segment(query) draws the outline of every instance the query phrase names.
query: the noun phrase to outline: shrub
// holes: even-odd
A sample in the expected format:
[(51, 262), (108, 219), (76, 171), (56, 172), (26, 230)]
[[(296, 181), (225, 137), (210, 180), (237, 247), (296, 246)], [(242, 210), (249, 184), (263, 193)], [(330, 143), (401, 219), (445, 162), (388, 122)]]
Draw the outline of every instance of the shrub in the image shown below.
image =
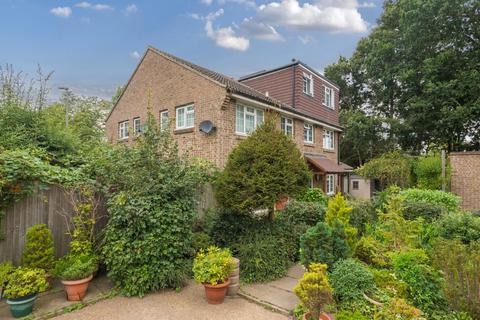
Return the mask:
[(205, 252), (202, 248), (195, 258), (193, 265), (194, 278), (198, 283), (216, 285), (225, 281), (233, 270), (235, 266), (230, 251), (227, 249), (221, 249), (211, 245)]
[(46, 274), (44, 270), (40, 269), (33, 269), (22, 267), (16, 269), (11, 273), (9, 275), (7, 279), (7, 284), (4, 289), (4, 294), (6, 298), (12, 299), (24, 297), (32, 294), (36, 294), (44, 291), (48, 289), (48, 284), (46, 280)]
[(404, 200), (404, 201), (412, 203), (417, 202), (436, 204), (444, 205), (446, 209), (450, 211), (455, 211), (459, 209), (460, 199), (458, 196), (452, 193), (435, 190), (427, 190), (412, 188), (408, 189), (400, 190), (400, 194)]
[(468, 212), (454, 212), (443, 216), (440, 220), (437, 221), (436, 225), (439, 236), (448, 239), (460, 239), (463, 243), (467, 244), (471, 242), (480, 240), (480, 217), (474, 215)]
[(284, 210), (280, 211), (277, 216), (278, 218), (288, 222), (290, 224), (295, 225), (299, 225), (303, 224), (309, 226), (314, 226), (319, 222), (324, 220), (325, 212), (325, 207), (323, 204), (315, 202), (304, 202), (292, 200), (285, 206)]
[(387, 304), (382, 307), (378, 315), (379, 319), (389, 319), (408, 320), (423, 319), (422, 317), (421, 319), (422, 311), (408, 304), (404, 299), (395, 298), (390, 300)]
[(71, 254), (64, 257), (57, 262), (53, 271), (54, 275), (62, 280), (79, 280), (87, 278), (91, 275), (96, 271), (98, 267), (98, 263), (97, 258), (93, 255), (89, 254), (85, 254), (75, 255)]
[(413, 249), (393, 253), (392, 259), (394, 270), (399, 279), (408, 284), (407, 296), (408, 300), (415, 306), (419, 308), (423, 311), (429, 313), (436, 310), (442, 310), (445, 306), (445, 300), (441, 290), (442, 280), (440, 274), (429, 265), (429, 261), (425, 251), (418, 249)]
[[(10, 262), (5, 262), (1, 264), (0, 265), (0, 288), (3, 288), (4, 284), (5, 284), (10, 273), (12, 273), (14, 270), (13, 264)], [(1, 293), (1, 289), (0, 291)]]
[(37, 268), (42, 269), (48, 272), (54, 267), (54, 262), (55, 258), (54, 253), (54, 246), (52, 233), (45, 224), (38, 224), (29, 228), (26, 233), (26, 241), (22, 256), (22, 265), (28, 268)]
[(257, 209), (271, 209), (278, 200), (288, 196), (294, 197), (306, 190), (310, 173), (304, 160), (294, 141), (279, 131), (273, 122), (269, 120), (258, 128), (246, 139), (236, 146), (229, 156), (224, 170), (220, 175), (216, 184), (216, 196), (220, 206), (241, 213), (250, 213)]
[(177, 147), (167, 131), (161, 131), (155, 121), (153, 116), (149, 113), (144, 134), (137, 138), (135, 146), (129, 147), (120, 147), (114, 150), (106, 163), (106, 178), (112, 192), (107, 202), (109, 217), (105, 235), (105, 242), (102, 252), (109, 276), (125, 295), (137, 295), (142, 296), (151, 291), (163, 288), (181, 286), (191, 269), (192, 243), (192, 225), (195, 214), (194, 205), (196, 188), (206, 179), (206, 169), (178, 157)]
[[(417, 180), (417, 187), (421, 189), (440, 190), (442, 187), (442, 166), (441, 159), (440, 155), (429, 155), (427, 156), (419, 157), (414, 164), (413, 170)], [(450, 169), (448, 166), (446, 172), (447, 173), (446, 178), (448, 184), (448, 180)]]
[(353, 312), (349, 311), (341, 311), (337, 313), (336, 312), (335, 319), (338, 320), (368, 320), (370, 319), (364, 316), (359, 312), (357, 311)]
[(371, 200), (354, 200), (349, 202), (349, 206), (352, 207), (352, 211), (350, 213), (350, 217), (349, 221), (350, 225), (357, 229), (359, 235), (364, 235), (368, 226), (376, 223), (378, 219), (377, 212), (375, 207)]
[(357, 243), (355, 247), (354, 254), (359, 260), (365, 263), (381, 267), (385, 267), (388, 263), (388, 260), (384, 253), (386, 249), (382, 243), (374, 238), (370, 236), (363, 236)]
[(327, 265), (318, 263), (314, 263), (309, 265), (308, 269), (298, 283), (294, 288), (295, 293), (303, 304), (311, 314), (312, 318), (318, 319), (324, 308), (328, 304), (332, 302), (332, 290), (327, 277)]
[(211, 241), (209, 236), (207, 233), (203, 232), (195, 232), (193, 235), (193, 248), (196, 253), (198, 253), (201, 249), (205, 250), (211, 245)]
[(402, 281), (398, 279), (392, 270), (388, 269), (378, 269), (370, 268), (371, 271), (374, 277), (376, 287), (381, 289), (390, 296), (400, 298), (406, 298), (407, 294), (408, 286)]
[(286, 275), (290, 261), (287, 252), (282, 244), (276, 236), (263, 232), (264, 233), (252, 234), (241, 238), (235, 248), (238, 253), (237, 257), (239, 258), (241, 263), (240, 274), (242, 281), (247, 283), (256, 282), (264, 282), (274, 280), (282, 277)]
[(341, 223), (335, 221), (332, 228), (324, 222), (320, 222), (315, 226), (307, 230), (305, 234), (300, 237), (300, 259), (303, 265), (306, 266), (317, 262), (326, 264), (331, 267), (338, 260), (346, 258), (350, 255), (350, 248), (347, 241), (347, 237)]
[(297, 198), (298, 201), (304, 202), (308, 202), (317, 203), (324, 206), (327, 206), (328, 202), (328, 196), (319, 188), (309, 188), (309, 189), (298, 197)]
[(359, 262), (353, 259), (345, 259), (337, 262), (333, 267), (329, 277), (334, 291), (334, 296), (338, 301), (347, 302), (363, 299), (363, 294), (368, 294), (374, 287), (374, 278), (371, 272)]
[(445, 276), (444, 294), (453, 309), (459, 311), (467, 311), (472, 317), (476, 319), (480, 318), (480, 293), (477, 288), (480, 288), (480, 243), (475, 241), (467, 245), (463, 243), (458, 239), (450, 240), (438, 239), (434, 245), (432, 252), (434, 265), (442, 271)]
[(352, 207), (347, 206), (345, 199), (339, 192), (334, 197), (329, 200), (327, 209), (325, 215), (325, 221), (331, 228), (337, 222), (342, 225), (347, 236), (347, 240), (351, 248), (353, 248), (355, 244), (356, 240), (357, 230), (349, 224), (350, 218), (350, 214), (352, 210)]
[(440, 204), (425, 202), (418, 202), (404, 201), (402, 211), (403, 217), (408, 220), (414, 220), (418, 218), (422, 218), (429, 223), (436, 220), (448, 212), (444, 205)]

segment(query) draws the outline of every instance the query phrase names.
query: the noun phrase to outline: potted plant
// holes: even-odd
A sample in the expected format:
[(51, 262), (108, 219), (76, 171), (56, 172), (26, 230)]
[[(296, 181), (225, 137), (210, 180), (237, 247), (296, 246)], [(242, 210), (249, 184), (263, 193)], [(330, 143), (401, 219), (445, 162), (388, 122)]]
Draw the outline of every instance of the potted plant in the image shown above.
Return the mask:
[(302, 277), (294, 289), (295, 294), (297, 295), (303, 305), (308, 311), (308, 312), (303, 315), (303, 319), (306, 320), (315, 319), (328, 320), (332, 319), (329, 315), (323, 312), (325, 306), (333, 301), (332, 293), (332, 289), (328, 281), (327, 274), (327, 264), (312, 263)]
[(98, 264), (96, 256), (89, 254), (80, 254), (78, 255), (70, 254), (57, 261), (54, 271), (54, 275), (60, 278), (67, 295), (67, 300), (72, 301), (80, 301), (85, 297), (89, 284), (93, 277), (93, 273), (97, 270)]
[(14, 268), (11, 262), (7, 262), (0, 264), (0, 300), (1, 300), (3, 296), (3, 292), (5, 285), (6, 285), (8, 276), (14, 271)]
[(197, 282), (204, 285), (207, 300), (209, 304), (219, 304), (223, 302), (227, 290), (230, 283), (229, 276), (234, 269), (235, 265), (230, 252), (228, 249), (221, 249), (215, 246), (210, 246), (206, 252), (202, 249), (200, 251), (197, 255), (194, 261), (193, 268), (194, 277)]
[(32, 312), (33, 306), (39, 292), (42, 292), (49, 288), (46, 279), (46, 274), (44, 270), (40, 269), (33, 269), (22, 267), (15, 270), (7, 276), (7, 284), (5, 285), (4, 294), (7, 299), (7, 303), (10, 307), (11, 314), (16, 318), (27, 316)]

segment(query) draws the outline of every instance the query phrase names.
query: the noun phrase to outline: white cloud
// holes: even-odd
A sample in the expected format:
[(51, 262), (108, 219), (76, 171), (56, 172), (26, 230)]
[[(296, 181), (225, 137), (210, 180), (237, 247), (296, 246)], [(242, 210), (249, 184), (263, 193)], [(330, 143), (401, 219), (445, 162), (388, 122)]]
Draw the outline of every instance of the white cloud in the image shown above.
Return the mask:
[(111, 10), (114, 8), (109, 5), (103, 4), (93, 4), (89, 2), (84, 1), (76, 4), (75, 3), (75, 7), (76, 7), (84, 9), (90, 9), (98, 11)]
[(140, 55), (138, 52), (139, 51), (134, 51), (129, 54), (131, 58), (138, 60), (141, 56)]
[(239, 28), (248, 35), (255, 38), (263, 40), (272, 41), (280, 41), (284, 40), (283, 38), (277, 31), (273, 26), (266, 24), (262, 22), (258, 22), (251, 18), (245, 18), (241, 24), (240, 24)]
[(242, 36), (238, 36), (233, 28), (229, 27), (213, 28), (213, 21), (224, 13), (224, 9), (220, 9), (217, 11), (209, 14), (202, 19), (206, 20), (205, 29), (207, 35), (210, 39), (214, 40), (215, 44), (220, 47), (242, 51), (245, 51), (249, 48), (250, 40)]
[(375, 8), (376, 6), (377, 5), (373, 2), (368, 2), (366, 1), (362, 3), (357, 7), (362, 8)]
[(53, 8), (49, 11), (53, 14), (59, 17), (66, 18), (67, 18), (71, 15), (72, 11), (70, 7), (55, 7), (57, 8)]
[(125, 15), (128, 15), (136, 13), (138, 11), (138, 7), (134, 4), (129, 4), (125, 9), (124, 11)]
[(309, 29), (324, 30), (334, 32), (363, 32), (367, 31), (367, 24), (363, 19), (357, 10), (358, 4), (355, 0), (348, 0), (344, 1), (338, 0), (319, 0), (312, 4), (307, 2), (302, 4), (297, 0), (283, 0), (280, 2), (272, 2), (258, 7), (256, 20), (275, 26), (290, 27), (290, 28)]
[(306, 35), (308, 36), (298, 36), (298, 38), (302, 44), (306, 45), (307, 44), (313, 41), (314, 39), (313, 37)]
[(201, 4), (202, 3), (206, 5), (211, 5), (213, 2), (213, 0), (201, 0)]

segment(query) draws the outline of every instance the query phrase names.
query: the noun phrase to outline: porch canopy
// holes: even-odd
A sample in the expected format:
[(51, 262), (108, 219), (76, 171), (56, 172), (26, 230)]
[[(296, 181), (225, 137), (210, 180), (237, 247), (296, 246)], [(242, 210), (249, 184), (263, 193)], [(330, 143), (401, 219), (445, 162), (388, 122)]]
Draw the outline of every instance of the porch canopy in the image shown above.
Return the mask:
[(316, 169), (324, 173), (331, 173), (344, 174), (352, 172), (353, 168), (343, 163), (338, 164), (322, 155), (315, 155), (305, 154), (305, 158), (309, 164), (313, 166)]

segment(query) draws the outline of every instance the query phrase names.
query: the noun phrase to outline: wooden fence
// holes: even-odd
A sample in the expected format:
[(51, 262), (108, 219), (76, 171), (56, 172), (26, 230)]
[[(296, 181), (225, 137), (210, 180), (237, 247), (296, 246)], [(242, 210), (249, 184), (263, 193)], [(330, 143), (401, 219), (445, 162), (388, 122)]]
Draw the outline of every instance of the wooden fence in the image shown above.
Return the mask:
[[(66, 254), (69, 248), (70, 238), (67, 233), (67, 228), (65, 216), (66, 213), (72, 213), (70, 201), (64, 190), (56, 186), (52, 186), (48, 189), (39, 191), (34, 195), (28, 197), (16, 203), (6, 211), (6, 216), (0, 221), (0, 232), (5, 236), (5, 240), (0, 240), (0, 263), (7, 261), (11, 261), (15, 264), (20, 264), (22, 252), (24, 247), (26, 230), (30, 227), (36, 224), (46, 224), (53, 234), (56, 257), (60, 257)], [(199, 188), (197, 196), (197, 205), (196, 210), (199, 217), (203, 217), (206, 210), (217, 205), (216, 204), (211, 185), (207, 185)], [(104, 205), (100, 207), (100, 219), (96, 226), (97, 232), (101, 232), (106, 222), (106, 209)]]

